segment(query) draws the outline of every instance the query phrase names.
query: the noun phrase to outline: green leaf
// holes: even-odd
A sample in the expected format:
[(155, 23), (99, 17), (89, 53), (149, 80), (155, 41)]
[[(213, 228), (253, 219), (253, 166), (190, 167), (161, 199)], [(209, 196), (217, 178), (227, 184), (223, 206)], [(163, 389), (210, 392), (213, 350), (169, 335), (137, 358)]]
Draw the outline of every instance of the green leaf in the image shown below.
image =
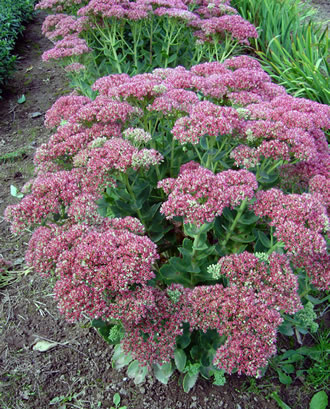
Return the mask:
[(330, 295), (327, 296), (321, 299), (321, 300), (314, 297), (310, 295), (306, 295), (308, 296), (306, 298), (315, 305), (318, 305), (327, 301), (330, 300)]
[(288, 374), (291, 374), (295, 372), (295, 369), (293, 365), (291, 364), (285, 364), (287, 365), (283, 365), (281, 366), (282, 370)]
[(169, 264), (164, 264), (160, 269), (160, 273), (162, 277), (166, 283), (175, 283), (185, 285), (190, 285), (190, 279), (188, 274), (179, 272), (176, 268)]
[(190, 333), (185, 333), (182, 335), (177, 337), (176, 340), (177, 344), (180, 348), (185, 349), (188, 345), (189, 347), (190, 341), (191, 343), (191, 338)]
[(247, 225), (251, 225), (255, 223), (259, 220), (259, 216), (254, 215), (256, 214), (250, 213), (248, 216), (247, 212), (240, 217), (239, 222), (240, 224)]
[(18, 189), (13, 185), (10, 185), (10, 192), (11, 196), (18, 198), (22, 198), (25, 196), (22, 193), (18, 193)]
[(113, 397), (113, 402), (117, 407), (120, 403), (120, 399), (121, 400), (119, 393), (115, 393)]
[(24, 94), (17, 100), (18, 105), (19, 104), (23, 104), (26, 100), (26, 98)]
[(181, 258), (177, 257), (172, 257), (169, 261), (170, 265), (178, 272), (185, 273), (185, 272), (198, 273), (200, 272), (200, 268), (196, 265), (192, 265), (190, 257), (185, 257)]
[(132, 378), (133, 379), (135, 384), (139, 384), (143, 382), (144, 381), (147, 374), (148, 370), (146, 366), (140, 366), (140, 365), (139, 361), (135, 360), (136, 361), (131, 362), (129, 366), (128, 365), (127, 373), (128, 377)]
[(203, 150), (207, 150), (208, 149), (207, 138), (205, 135), (204, 136), (200, 138), (200, 146), (201, 146)]
[(13, 185), (11, 185), (10, 188), (10, 192), (13, 197), (16, 197), (18, 191), (16, 187)]
[(195, 385), (198, 378), (199, 372), (195, 374), (190, 374), (189, 372), (184, 376), (183, 383), (183, 388), (186, 393), (188, 393), (194, 386)]
[(271, 248), (271, 242), (265, 233), (259, 230), (257, 231), (259, 239), (263, 245), (264, 246), (267, 248)]
[(282, 334), (288, 336), (292, 336), (294, 333), (293, 329), (291, 324), (287, 323), (283, 323), (278, 327), (278, 331)]
[(254, 235), (240, 234), (242, 235), (231, 235), (230, 239), (234, 242), (239, 243), (250, 243), (256, 240)]
[(319, 391), (313, 396), (310, 402), (310, 409), (326, 409), (328, 405), (328, 397), (325, 391)]
[(225, 374), (224, 370), (217, 369), (213, 371), (213, 374), (215, 379), (213, 383), (214, 385), (221, 386), (225, 385), (226, 381)]
[(292, 383), (292, 378), (288, 375), (287, 375), (279, 369), (277, 369), (277, 374), (278, 372), (279, 379), (282, 384), (289, 385)]
[(99, 318), (100, 319), (94, 319), (91, 321), (91, 325), (95, 328), (103, 328), (108, 326), (108, 323)]
[(174, 353), (174, 360), (177, 368), (181, 373), (185, 367), (187, 359), (185, 352), (181, 349), (176, 349)]
[(113, 366), (114, 368), (119, 369), (123, 368), (123, 367), (128, 365), (133, 359), (130, 354), (127, 355), (123, 352), (120, 344), (118, 344), (114, 349), (114, 353), (112, 358)]
[(191, 348), (190, 353), (190, 354), (194, 361), (199, 361), (201, 357), (203, 351), (202, 350), (199, 345), (195, 345)]
[(169, 362), (162, 365), (156, 364), (154, 367), (154, 374), (157, 380), (166, 385), (168, 383), (169, 379), (173, 373), (174, 371), (174, 369), (171, 362)]
[(292, 409), (282, 401), (278, 395), (278, 393), (277, 392), (273, 392), (270, 396), (277, 402), (278, 406), (282, 409)]

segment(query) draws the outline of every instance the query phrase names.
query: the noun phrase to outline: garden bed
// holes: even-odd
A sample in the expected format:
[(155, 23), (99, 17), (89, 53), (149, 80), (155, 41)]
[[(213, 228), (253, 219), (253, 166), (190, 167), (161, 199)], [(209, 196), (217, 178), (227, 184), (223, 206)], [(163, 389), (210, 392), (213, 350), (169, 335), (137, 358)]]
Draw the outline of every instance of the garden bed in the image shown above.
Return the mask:
[[(3, 338), (7, 344), (2, 351), (1, 357), (3, 368), (1, 397), (3, 409), (13, 407), (18, 408), (55, 407), (106, 408), (111, 406), (113, 393), (119, 392), (128, 408), (214, 408), (273, 408), (277, 407), (274, 401), (264, 399), (276, 390), (285, 402), (298, 408), (305, 408), (306, 401), (311, 395), (311, 390), (302, 388), (298, 379), (289, 388), (279, 384), (275, 376), (255, 381), (233, 375), (227, 385), (217, 388), (204, 381), (199, 381), (193, 391), (186, 395), (177, 384), (177, 378), (173, 378), (167, 387), (149, 378), (144, 385), (137, 387), (122, 373), (112, 370), (110, 366), (110, 348), (105, 348), (103, 342), (94, 329), (90, 328), (88, 322), (79, 325), (67, 324), (58, 314), (51, 296), (52, 288), (37, 276), (27, 272), (22, 281), (17, 285), (4, 290), (2, 322), (4, 327)], [(60, 70), (48, 68), (48, 72), (41, 70), (40, 53), (50, 45), (38, 38), (42, 47), (37, 50), (35, 32), (37, 26), (30, 26), (26, 39), (35, 48), (20, 64), (17, 80), (16, 92), (7, 95), (3, 121), (6, 130), (1, 137), (4, 141), (2, 145), (2, 154), (6, 154), (26, 145), (26, 151), (18, 154), (14, 161), (5, 159), (1, 185), (6, 188), (1, 197), (3, 209), (8, 203), (8, 193), (10, 185), (22, 186), (24, 181), (31, 176), (31, 160), (34, 149), (47, 139), (49, 135), (42, 126), (43, 115), (31, 116), (39, 112), (43, 114), (65, 89), (61, 91), (63, 78)], [(2, 255), (17, 263), (15, 271), (22, 261), (22, 255), (27, 236), (18, 242), (10, 234), (6, 225)], [(57, 343), (53, 348), (44, 353), (31, 349), (39, 338)], [(17, 104), (17, 100), (24, 94), (27, 101), (23, 104)], [(31, 82), (22, 86), (22, 80)]]

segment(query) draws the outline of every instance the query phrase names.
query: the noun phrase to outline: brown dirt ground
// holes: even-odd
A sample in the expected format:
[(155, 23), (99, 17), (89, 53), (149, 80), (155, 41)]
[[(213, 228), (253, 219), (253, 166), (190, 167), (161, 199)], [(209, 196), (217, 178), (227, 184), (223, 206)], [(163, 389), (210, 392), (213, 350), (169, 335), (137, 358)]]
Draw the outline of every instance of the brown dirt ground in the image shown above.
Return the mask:
[[(32, 160), (35, 149), (50, 136), (43, 124), (44, 114), (59, 96), (69, 92), (67, 81), (61, 69), (41, 62), (41, 53), (50, 47), (50, 43), (41, 36), (41, 24), (45, 16), (39, 13), (33, 23), (27, 26), (24, 36), (20, 39), (16, 52), (20, 55), (16, 73), (9, 82), (0, 102), (0, 155), (24, 149), (16, 159), (0, 163), (0, 255), (14, 263), (13, 273), (19, 280), (0, 291), (0, 409), (62, 409), (67, 408), (90, 409), (98, 408), (111, 409), (113, 393), (119, 392), (127, 409), (227, 409), (275, 409), (278, 405), (267, 396), (273, 391), (277, 391), (283, 400), (294, 409), (306, 409), (310, 393), (299, 381), (289, 387), (281, 386), (272, 375), (258, 381), (243, 377), (231, 376), (224, 387), (216, 387), (201, 379), (192, 391), (185, 395), (174, 376), (166, 387), (150, 377), (144, 385), (136, 386), (126, 376), (125, 371), (119, 372), (111, 368), (111, 347), (107, 346), (87, 321), (79, 324), (68, 324), (59, 314), (52, 296), (52, 284), (35, 274), (24, 269), (24, 254), (30, 233), (26, 232), (21, 238), (13, 236), (2, 216), (7, 205), (17, 201), (9, 193), (11, 184), (20, 187), (33, 176)], [(58, 343), (56, 347), (43, 353), (31, 349), (37, 340), (50, 340)], [(27, 102), (18, 105), (17, 100), (24, 93)], [(34, 117), (30, 115), (37, 112), (42, 115)]]

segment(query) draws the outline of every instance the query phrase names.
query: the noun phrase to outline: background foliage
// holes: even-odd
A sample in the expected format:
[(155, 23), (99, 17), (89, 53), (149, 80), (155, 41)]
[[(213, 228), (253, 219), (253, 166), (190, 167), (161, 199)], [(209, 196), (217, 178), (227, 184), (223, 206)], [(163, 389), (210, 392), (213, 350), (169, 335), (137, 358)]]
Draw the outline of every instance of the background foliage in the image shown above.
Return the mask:
[(17, 38), (22, 32), (24, 27), (23, 24), (33, 16), (33, 12), (35, 0), (0, 0), (0, 87), (2, 86), (13, 70), (16, 57), (12, 54)]

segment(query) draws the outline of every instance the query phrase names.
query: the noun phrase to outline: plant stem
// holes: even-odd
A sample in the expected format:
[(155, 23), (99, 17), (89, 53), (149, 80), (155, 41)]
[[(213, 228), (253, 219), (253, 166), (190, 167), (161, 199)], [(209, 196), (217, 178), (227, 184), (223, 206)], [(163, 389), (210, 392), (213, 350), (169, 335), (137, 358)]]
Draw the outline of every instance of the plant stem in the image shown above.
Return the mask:
[(170, 166), (170, 175), (173, 176), (173, 172), (172, 172), (174, 165), (174, 154), (175, 150), (174, 148), (175, 144), (175, 140), (176, 139), (172, 138), (171, 149)]
[[(129, 181), (128, 176), (125, 172), (124, 175), (124, 181), (128, 192), (133, 200), (133, 202), (135, 205), (137, 204), (136, 199), (136, 197), (132, 188)], [(136, 212), (141, 222), (144, 224), (143, 218), (141, 213), (139, 209), (136, 209)]]
[(246, 197), (242, 202), (238, 210), (235, 218), (229, 230), (228, 230), (224, 240), (222, 243), (222, 247), (225, 247), (228, 242), (230, 238), (230, 237), (235, 229), (237, 224), (239, 220), (246, 208), (248, 200)]

